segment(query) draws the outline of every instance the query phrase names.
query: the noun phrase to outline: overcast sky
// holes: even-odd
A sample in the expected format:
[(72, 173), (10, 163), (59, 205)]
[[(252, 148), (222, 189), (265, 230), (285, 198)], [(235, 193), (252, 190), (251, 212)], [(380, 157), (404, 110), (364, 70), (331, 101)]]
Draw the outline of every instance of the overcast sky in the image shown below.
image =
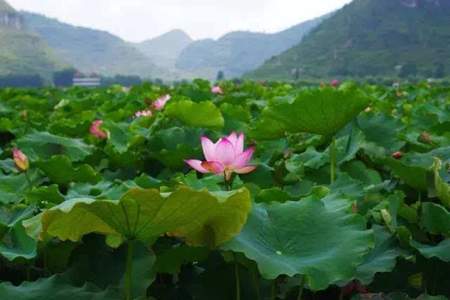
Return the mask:
[(230, 31), (237, 30), (247, 30), (267, 32), (276, 32), (301, 22), (324, 14), (341, 7), (352, 0), (6, 0), (15, 8), (44, 14), (72, 24), (106, 30), (120, 36), (128, 41), (139, 41), (154, 37), (175, 28), (183, 29), (195, 39), (212, 37), (216, 38)]

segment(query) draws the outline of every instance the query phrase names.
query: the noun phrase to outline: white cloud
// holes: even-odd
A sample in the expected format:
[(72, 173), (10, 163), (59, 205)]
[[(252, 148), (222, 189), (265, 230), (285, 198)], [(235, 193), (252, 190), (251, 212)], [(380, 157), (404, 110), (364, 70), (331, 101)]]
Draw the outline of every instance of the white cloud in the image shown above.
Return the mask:
[(44, 14), (72, 24), (110, 31), (130, 41), (138, 41), (153, 37), (175, 28), (183, 29), (195, 38), (218, 37), (232, 30), (246, 30), (272, 32), (278, 31), (301, 22), (327, 13), (342, 6), (351, 0), (226, 0), (8, 0), (16, 8)]

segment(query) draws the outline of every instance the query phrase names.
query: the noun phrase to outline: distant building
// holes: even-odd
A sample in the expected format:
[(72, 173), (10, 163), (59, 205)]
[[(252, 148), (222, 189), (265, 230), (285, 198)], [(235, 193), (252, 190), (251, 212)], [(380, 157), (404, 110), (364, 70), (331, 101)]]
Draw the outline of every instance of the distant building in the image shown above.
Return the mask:
[(73, 86), (86, 87), (97, 87), (101, 85), (101, 78), (99, 75), (95, 74), (86, 75), (78, 72), (74, 74), (73, 82)]

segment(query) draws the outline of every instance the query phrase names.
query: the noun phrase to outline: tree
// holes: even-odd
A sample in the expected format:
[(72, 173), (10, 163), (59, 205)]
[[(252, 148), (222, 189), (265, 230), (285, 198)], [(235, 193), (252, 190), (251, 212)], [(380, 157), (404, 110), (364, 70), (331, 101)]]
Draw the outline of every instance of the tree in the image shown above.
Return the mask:
[(440, 63), (436, 64), (433, 74), (433, 77), (438, 78), (444, 78), (446, 74), (445, 68), (444, 64)]
[(405, 64), (401, 69), (399, 76), (403, 78), (414, 76), (416, 76), (418, 71), (417, 68), (416, 64), (412, 63), (407, 63), (409, 64)]
[(225, 75), (223, 71), (221, 69), (217, 74), (216, 80), (219, 81), (221, 81), (225, 79)]
[(56, 86), (61, 87), (67, 87), (72, 86), (74, 75), (78, 72), (74, 69), (72, 68), (68, 68), (63, 70), (54, 72), (53, 75), (53, 82)]
[(8, 75), (5, 75), (0, 77), (0, 87), (21, 87), (36, 88), (44, 86), (44, 80), (41, 76), (37, 74), (25, 75), (19, 75), (12, 74)]

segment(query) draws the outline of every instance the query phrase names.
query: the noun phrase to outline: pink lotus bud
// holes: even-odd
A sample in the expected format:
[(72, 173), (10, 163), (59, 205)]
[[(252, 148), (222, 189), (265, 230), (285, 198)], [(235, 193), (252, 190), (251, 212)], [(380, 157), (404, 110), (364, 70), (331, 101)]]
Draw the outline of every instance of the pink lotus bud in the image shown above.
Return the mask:
[(396, 153), (395, 151), (392, 155), (393, 158), (396, 159), (400, 159), (402, 158), (404, 154), (402, 152), (398, 151)]
[(169, 95), (164, 95), (159, 98), (152, 104), (152, 108), (156, 110), (162, 110), (170, 99), (171, 99), (171, 96)]
[(341, 82), (339, 80), (335, 79), (331, 81), (331, 86), (334, 87), (338, 87), (339, 86)]
[(27, 171), (29, 168), (29, 161), (27, 156), (20, 150), (16, 148), (14, 148), (13, 151), (13, 158), (15, 163), (17, 167), (20, 171)]
[(187, 160), (186, 163), (194, 169), (202, 173), (213, 173), (219, 175), (223, 175), (228, 182), (231, 179), (232, 173), (245, 174), (249, 173), (255, 170), (257, 166), (250, 165), (249, 163), (256, 148), (252, 147), (244, 150), (244, 134), (237, 134), (233, 132), (229, 137), (224, 137), (215, 143), (206, 137), (202, 137), (201, 140), (205, 161), (195, 160)]
[(224, 93), (221, 87), (219, 86), (214, 86), (213, 88), (212, 86), (211, 92), (214, 94), (219, 95), (223, 95)]
[(99, 139), (107, 139), (108, 137), (108, 133), (101, 129), (101, 124), (102, 126), (103, 122), (102, 120), (97, 120), (93, 122), (90, 128), (90, 133), (94, 136)]
[(142, 110), (144, 111), (140, 111), (136, 112), (134, 116), (137, 118), (144, 117), (152, 117), (153, 113), (151, 110)]

